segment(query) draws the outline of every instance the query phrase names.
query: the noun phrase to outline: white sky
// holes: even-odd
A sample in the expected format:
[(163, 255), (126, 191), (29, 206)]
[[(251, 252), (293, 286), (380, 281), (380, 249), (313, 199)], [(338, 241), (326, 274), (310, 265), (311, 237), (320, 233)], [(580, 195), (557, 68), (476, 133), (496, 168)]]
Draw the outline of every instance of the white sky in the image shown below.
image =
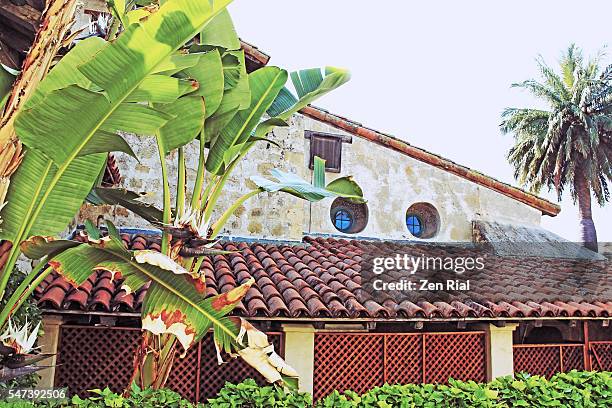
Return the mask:
[[(342, 0), (236, 0), (230, 8), (240, 36), (272, 56), (271, 63), (291, 70), (329, 65), (349, 68), (353, 74), (351, 82), (315, 103), (327, 110), (350, 118), (372, 128), (392, 134), (414, 145), (444, 156), (454, 161), (515, 185), (511, 166), (506, 162), (505, 155), (512, 143), (512, 136), (499, 133), (500, 112), (506, 107), (528, 107), (537, 104), (526, 92), (510, 88), (510, 84), (537, 76), (536, 58), (540, 53), (551, 66), (555, 65), (562, 51), (572, 42), (583, 48), (585, 55), (594, 55), (610, 41), (611, 2), (584, 0), (580, 2), (561, 0), (516, 0), (511, 2), (466, 0), (460, 1)], [(543, 217), (543, 226), (569, 239), (578, 239), (577, 210), (568, 196), (562, 201), (562, 213), (556, 217)], [(612, 202), (602, 209), (594, 203), (594, 218), (600, 242), (612, 241)], [(555, 195), (543, 191), (541, 195), (556, 202)], [(603, 63), (612, 62), (609, 55)]]

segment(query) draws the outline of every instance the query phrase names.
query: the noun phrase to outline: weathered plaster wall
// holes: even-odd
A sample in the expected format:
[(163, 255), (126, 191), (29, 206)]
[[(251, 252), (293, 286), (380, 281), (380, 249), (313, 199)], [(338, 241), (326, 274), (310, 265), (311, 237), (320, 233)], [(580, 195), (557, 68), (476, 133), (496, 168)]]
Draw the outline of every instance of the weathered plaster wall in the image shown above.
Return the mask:
[[(539, 224), (540, 212), (519, 202), (454, 175), (353, 135), (351, 143), (343, 143), (342, 175), (351, 174), (361, 186), (368, 200), (369, 223), (359, 236), (393, 239), (414, 239), (406, 229), (405, 214), (408, 207), (416, 202), (429, 202), (436, 207), (440, 215), (440, 230), (433, 240), (446, 241), (471, 241), (471, 220), (478, 219), (533, 225)], [(224, 235), (269, 239), (300, 240), (303, 233), (342, 234), (333, 227), (329, 214), (332, 200), (311, 204), (285, 194), (272, 195), (265, 193), (249, 200), (228, 222)], [(269, 137), (281, 145), (281, 149), (261, 142), (235, 171), (220, 202), (222, 209), (249, 190), (248, 176), (267, 173), (274, 165), (285, 171), (295, 172), (307, 180), (311, 180), (311, 172), (307, 166), (309, 142), (304, 136), (304, 130), (310, 130), (337, 134), (343, 132), (309, 118), (295, 115), (289, 128), (278, 128)], [(139, 162), (123, 154), (116, 154), (123, 177), (123, 186), (131, 190), (149, 192), (145, 200), (160, 205), (162, 196), (158, 158), (153, 138), (129, 136), (128, 140), (139, 158)], [(123, 226), (150, 228), (148, 224), (120, 208), (93, 209), (88, 206), (81, 211), (81, 217), (96, 218), (100, 213)], [(194, 183), (197, 164), (197, 142), (186, 147), (189, 191)], [(176, 171), (176, 152), (167, 158), (171, 174)], [(341, 175), (328, 173), (328, 181)]]
[[(419, 202), (428, 202), (435, 206), (440, 216), (440, 228), (438, 234), (431, 239), (441, 241), (471, 241), (471, 221), (477, 219), (532, 225), (538, 225), (541, 217), (539, 211), (487, 188), (478, 185), (442, 170), (366, 140), (354, 136), (351, 144), (343, 144), (342, 174), (351, 174), (363, 189), (365, 195), (368, 200), (369, 220), (368, 225), (358, 236), (398, 239), (415, 239), (408, 231), (405, 224), (406, 210), (413, 204)], [(327, 202), (323, 205), (313, 206), (309, 232), (342, 234), (335, 229), (330, 220), (329, 212), (331, 202)], [(306, 129), (330, 133), (345, 133), (309, 118), (300, 118)], [(328, 173), (330, 179), (339, 176)]]

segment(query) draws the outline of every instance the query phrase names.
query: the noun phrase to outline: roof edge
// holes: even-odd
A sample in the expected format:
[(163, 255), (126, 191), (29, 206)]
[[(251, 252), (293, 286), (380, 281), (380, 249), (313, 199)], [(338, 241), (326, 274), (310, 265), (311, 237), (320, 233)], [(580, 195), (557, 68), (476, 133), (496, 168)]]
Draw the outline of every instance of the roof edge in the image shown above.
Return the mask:
[(267, 65), (271, 57), (267, 54), (262, 51), (257, 47), (241, 39), (240, 38), (241, 47), (244, 51), (246, 56), (248, 57), (258, 64), (262, 66)]
[[(320, 322), (327, 323), (364, 323), (368, 322), (389, 323), (399, 323), (422, 322), (436, 323), (455, 322), (472, 322), (495, 321), (513, 322), (518, 321), (573, 321), (583, 321), (587, 320), (592, 321), (597, 321), (612, 320), (612, 316), (537, 316), (515, 317), (508, 316), (492, 317), (425, 317), (405, 318), (391, 317), (387, 318), (383, 317), (363, 317), (359, 318), (351, 317), (342, 318), (334, 317), (286, 317), (264, 316), (241, 316), (248, 320), (255, 321), (303, 322), (312, 323)], [(43, 315), (84, 316), (97, 316), (112, 317), (137, 318), (141, 317), (141, 313), (137, 312), (118, 312), (114, 311), (108, 312), (102, 311), (80, 310), (63, 310), (43, 308), (41, 311)]]
[(397, 138), (363, 126), (358, 123), (331, 113), (323, 109), (310, 105), (300, 110), (300, 113), (315, 120), (320, 121), (382, 146), (399, 152), (415, 159), (446, 171), (465, 179), (488, 188), (541, 211), (543, 215), (554, 216), (558, 215), (561, 210), (560, 206), (529, 192), (505, 183), (479, 172), (427, 151), (411, 145), (404, 141)]

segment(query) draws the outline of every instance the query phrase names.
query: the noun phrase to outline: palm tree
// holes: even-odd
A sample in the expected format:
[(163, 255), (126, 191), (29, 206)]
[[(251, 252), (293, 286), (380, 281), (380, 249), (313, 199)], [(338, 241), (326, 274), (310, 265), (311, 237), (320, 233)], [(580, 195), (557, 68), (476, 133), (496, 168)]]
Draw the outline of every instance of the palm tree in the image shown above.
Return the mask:
[(515, 171), (515, 178), (536, 193), (544, 187), (555, 190), (560, 201), (564, 188), (568, 185), (574, 203), (578, 202), (582, 245), (597, 252), (597, 237), (591, 211), (591, 196), (601, 205), (609, 200), (608, 182), (612, 179), (612, 66), (600, 73), (601, 52), (596, 58), (585, 61), (579, 48), (571, 44), (560, 60), (560, 73), (553, 71), (540, 57), (537, 61), (542, 81), (530, 80), (511, 85), (527, 90), (550, 106), (547, 110), (525, 108), (508, 108), (502, 114), (501, 130), (505, 133), (513, 133), (515, 141), (507, 156)]

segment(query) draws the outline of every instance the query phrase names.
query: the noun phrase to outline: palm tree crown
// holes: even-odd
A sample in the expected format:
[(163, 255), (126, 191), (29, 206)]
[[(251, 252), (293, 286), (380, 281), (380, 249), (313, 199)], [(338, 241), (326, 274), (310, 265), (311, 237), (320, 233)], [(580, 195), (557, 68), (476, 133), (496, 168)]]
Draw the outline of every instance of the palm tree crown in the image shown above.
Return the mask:
[(545, 186), (556, 191), (560, 201), (565, 186), (569, 187), (574, 202), (578, 201), (581, 219), (583, 241), (587, 247), (597, 250), (596, 232), (591, 217), (591, 193), (601, 206), (610, 199), (608, 184), (612, 178), (611, 164), (612, 160), (612, 66), (600, 73), (599, 63), (602, 55), (585, 62), (579, 48), (572, 44), (563, 55), (560, 61), (560, 73), (554, 72), (540, 57), (537, 61), (542, 80), (528, 80), (511, 86), (526, 89), (549, 105), (549, 110), (522, 108), (507, 108), (502, 115), (501, 130), (505, 133), (514, 133), (515, 143), (508, 153), (508, 159), (514, 167), (517, 180), (537, 193)]

